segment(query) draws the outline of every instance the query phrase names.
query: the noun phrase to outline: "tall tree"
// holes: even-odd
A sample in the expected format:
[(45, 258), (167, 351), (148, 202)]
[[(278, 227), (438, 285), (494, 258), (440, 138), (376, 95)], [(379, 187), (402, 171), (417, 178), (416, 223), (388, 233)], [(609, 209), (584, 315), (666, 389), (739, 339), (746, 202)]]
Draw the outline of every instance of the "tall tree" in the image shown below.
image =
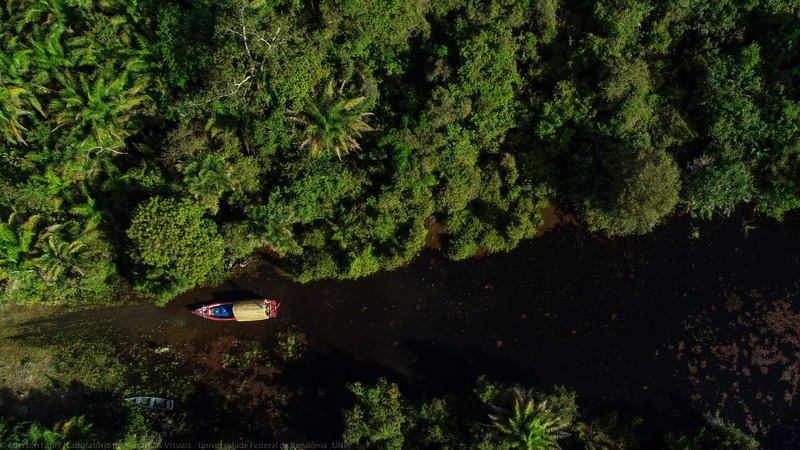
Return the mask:
[(203, 282), (221, 268), (224, 249), (224, 244), (217, 232), (216, 224), (210, 220), (203, 217), (204, 209), (191, 201), (153, 197), (138, 206), (133, 216), (127, 234), (130, 240), (132, 257), (137, 266), (137, 288), (164, 303), (183, 291), (190, 289)]
[(561, 449), (558, 440), (569, 435), (566, 431), (571, 424), (571, 418), (563, 417), (549, 408), (548, 401), (544, 399), (538, 401), (534, 399), (532, 390), (526, 391), (516, 386), (513, 390), (512, 407), (493, 406), (495, 413), (489, 416), (492, 423), (502, 434), (504, 440), (514, 448), (529, 450), (538, 450)]
[(48, 109), (52, 114), (56, 125), (55, 129), (66, 128), (68, 137), (85, 149), (108, 150), (116, 150), (125, 145), (125, 138), (129, 135), (132, 128), (131, 120), (139, 113), (143, 103), (149, 99), (145, 91), (150, 81), (145, 77), (127, 72), (116, 75), (102, 74), (91, 80), (84, 74), (67, 73), (58, 77), (63, 87), (59, 92), (59, 96), (49, 104)]
[(361, 148), (357, 140), (362, 132), (374, 130), (363, 119), (373, 114), (369, 112), (363, 112), (359, 107), (367, 97), (360, 96), (352, 99), (340, 98), (343, 89), (334, 92), (334, 86), (331, 80), (315, 101), (309, 99), (302, 112), (289, 111), (291, 119), (301, 125), (303, 140), (301, 148), (308, 147), (314, 157), (326, 152), (334, 153), (341, 160), (342, 155)]
[(381, 378), (375, 387), (366, 387), (359, 382), (349, 385), (349, 389), (356, 397), (356, 403), (353, 408), (345, 412), (345, 421), (344, 442), (351, 445), (360, 444), (375, 445), (387, 450), (399, 450), (403, 448), (404, 437), (403, 431), (412, 419), (407, 416), (407, 408), (397, 385)]
[(82, 276), (86, 274), (85, 270), (80, 267), (80, 255), (85, 249), (85, 242), (80, 239), (70, 239), (70, 231), (62, 232), (61, 228), (76, 228), (78, 223), (72, 222), (65, 225), (57, 225), (49, 227), (45, 233), (38, 238), (37, 247), (40, 255), (32, 261), (32, 265), (45, 283), (51, 285), (56, 282), (69, 271), (73, 271)]
[(578, 206), (579, 212), (591, 230), (604, 232), (611, 235), (647, 234), (677, 205), (681, 183), (679, 168), (670, 154), (650, 146), (645, 135), (634, 142), (635, 147), (627, 142), (594, 136), (597, 139), (572, 157), (571, 198)]
[(0, 85), (0, 131), (5, 139), (12, 144), (19, 142), (25, 142), (21, 134), (25, 129), (19, 121), (20, 117), (30, 113), (23, 108), (21, 96), (27, 91), (20, 87), (9, 87), (4, 85)]
[(0, 222), (0, 266), (18, 265), (22, 261), (24, 256), (30, 252), (35, 241), (36, 233), (36, 226), (39, 216), (31, 216), (23, 222), (19, 222), (16, 213), (11, 213), (5, 223)]

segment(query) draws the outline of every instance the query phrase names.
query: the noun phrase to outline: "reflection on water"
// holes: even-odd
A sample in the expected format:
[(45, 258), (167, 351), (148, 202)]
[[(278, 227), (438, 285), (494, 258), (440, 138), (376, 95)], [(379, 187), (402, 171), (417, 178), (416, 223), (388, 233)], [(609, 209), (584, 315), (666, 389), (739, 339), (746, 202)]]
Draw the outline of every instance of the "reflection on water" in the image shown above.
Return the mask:
[(767, 433), (776, 427), (780, 428), (785, 422), (784, 415), (792, 410), (797, 401), (800, 388), (800, 313), (790, 299), (762, 300), (759, 292), (752, 292), (746, 302), (733, 293), (724, 310), (713, 305), (711, 309), (686, 320), (686, 339), (668, 348), (675, 353), (675, 358), (685, 363), (685, 370), (692, 385), (691, 399), (721, 410), (732, 409), (743, 414), (746, 428), (753, 433)]

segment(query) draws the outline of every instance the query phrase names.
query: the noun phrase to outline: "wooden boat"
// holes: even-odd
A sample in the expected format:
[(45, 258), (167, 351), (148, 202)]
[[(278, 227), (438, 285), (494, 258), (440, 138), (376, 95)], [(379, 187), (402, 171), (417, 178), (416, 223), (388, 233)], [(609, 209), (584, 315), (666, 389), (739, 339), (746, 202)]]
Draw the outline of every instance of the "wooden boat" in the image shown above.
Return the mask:
[(224, 321), (249, 321), (264, 320), (276, 317), (279, 305), (275, 300), (267, 299), (250, 299), (237, 301), (221, 302), (205, 305), (192, 311), (195, 314), (206, 319)]
[(151, 409), (164, 411), (173, 409), (173, 400), (158, 397), (146, 396), (139, 396), (135, 397), (125, 398), (125, 400), (134, 404), (140, 406)]

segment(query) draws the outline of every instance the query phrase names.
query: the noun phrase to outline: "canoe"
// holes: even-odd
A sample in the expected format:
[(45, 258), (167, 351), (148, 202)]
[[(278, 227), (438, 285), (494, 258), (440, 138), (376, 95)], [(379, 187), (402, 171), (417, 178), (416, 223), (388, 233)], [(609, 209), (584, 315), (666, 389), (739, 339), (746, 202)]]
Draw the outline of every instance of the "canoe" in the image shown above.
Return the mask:
[(222, 321), (249, 321), (264, 320), (276, 317), (279, 305), (275, 300), (267, 299), (249, 299), (247, 300), (221, 302), (204, 305), (192, 311), (195, 314), (206, 319)]
[(146, 396), (139, 396), (135, 397), (125, 398), (125, 400), (134, 404), (140, 406), (151, 409), (164, 411), (173, 409), (173, 400), (158, 397)]

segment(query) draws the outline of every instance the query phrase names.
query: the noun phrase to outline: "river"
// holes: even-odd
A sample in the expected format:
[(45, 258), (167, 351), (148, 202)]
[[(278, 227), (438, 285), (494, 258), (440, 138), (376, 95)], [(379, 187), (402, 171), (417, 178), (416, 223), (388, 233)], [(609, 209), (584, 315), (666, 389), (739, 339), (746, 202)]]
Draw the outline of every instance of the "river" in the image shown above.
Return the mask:
[[(594, 411), (613, 409), (643, 417), (653, 430), (685, 424), (696, 411), (717, 409), (740, 425), (754, 431), (773, 448), (797, 445), (798, 412), (794, 403), (800, 377), (800, 323), (771, 325), (767, 317), (793, 317), (800, 282), (800, 240), (778, 225), (763, 225), (743, 233), (741, 216), (703, 224), (700, 239), (689, 239), (689, 222), (675, 218), (646, 236), (612, 239), (594, 236), (570, 224), (561, 225), (511, 252), (458, 262), (450, 261), (438, 250), (427, 250), (406, 268), (353, 281), (321, 281), (303, 285), (290, 281), (267, 265), (220, 287), (195, 290), (162, 308), (144, 304), (75, 314), (110, 320), (131, 338), (149, 340), (161, 345), (191, 341), (206, 341), (229, 335), (269, 341), (277, 330), (293, 324), (306, 334), (310, 349), (304, 358), (285, 374), (285, 382), (304, 391), (292, 403), (293, 428), (311, 440), (334, 440), (341, 431), (340, 411), (349, 405), (345, 383), (358, 380), (371, 382), (384, 375), (411, 396), (463, 395), (481, 373), (495, 380), (546, 389), (560, 384), (577, 391), (582, 408)], [(277, 321), (231, 324), (202, 321), (188, 313), (187, 305), (212, 299), (234, 299), (254, 293), (278, 299), (283, 303)], [(756, 357), (766, 344), (773, 358)], [(774, 310), (775, 301), (784, 301), (782, 309)]]

